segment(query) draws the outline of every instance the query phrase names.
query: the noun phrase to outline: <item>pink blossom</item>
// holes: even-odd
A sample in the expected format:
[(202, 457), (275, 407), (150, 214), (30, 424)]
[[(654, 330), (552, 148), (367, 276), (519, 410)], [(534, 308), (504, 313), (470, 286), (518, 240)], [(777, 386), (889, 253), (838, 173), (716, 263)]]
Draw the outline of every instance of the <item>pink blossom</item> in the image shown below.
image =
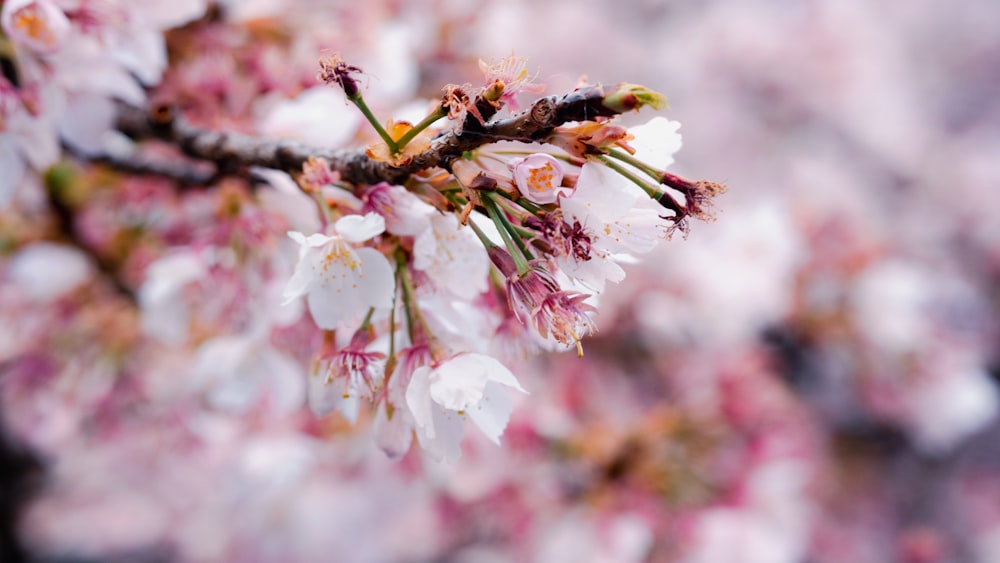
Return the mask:
[(563, 166), (560, 162), (550, 155), (542, 153), (536, 153), (526, 157), (513, 160), (507, 164), (512, 170), (514, 179), (522, 196), (533, 202), (541, 205), (555, 203), (560, 195), (567, 195), (572, 193), (572, 189), (564, 187), (561, 184), (564, 174)]
[(416, 236), (431, 228), (431, 219), (436, 210), (431, 206), (401, 186), (393, 186), (384, 182), (371, 187), (364, 196), (364, 211), (377, 213), (385, 219), (387, 232), (401, 236)]
[(3, 6), (0, 18), (4, 32), (15, 42), (41, 54), (51, 54), (59, 50), (65, 41), (71, 29), (70, 23), (64, 12), (51, 0), (8, 0)]
[(538, 335), (545, 339), (550, 337), (561, 344), (569, 346), (576, 346), (581, 356), (580, 339), (596, 330), (590, 315), (596, 313), (596, 309), (584, 301), (591, 296), (587, 294), (562, 290), (552, 275), (543, 269), (534, 267), (524, 274), (514, 273), (507, 278), (507, 288), (510, 307), (522, 324), (534, 328)]

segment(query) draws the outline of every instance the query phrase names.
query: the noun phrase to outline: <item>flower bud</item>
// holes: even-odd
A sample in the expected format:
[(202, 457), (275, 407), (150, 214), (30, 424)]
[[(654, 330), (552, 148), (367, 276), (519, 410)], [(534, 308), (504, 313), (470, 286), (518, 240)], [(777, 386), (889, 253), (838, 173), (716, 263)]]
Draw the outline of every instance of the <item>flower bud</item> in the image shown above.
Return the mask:
[(626, 83), (621, 83), (615, 91), (605, 96), (602, 103), (606, 107), (620, 113), (624, 113), (628, 111), (637, 110), (646, 105), (658, 110), (667, 107), (666, 98), (660, 93), (639, 85)]
[(42, 54), (51, 54), (57, 51), (70, 31), (70, 22), (62, 10), (49, 0), (11, 0), (4, 3), (0, 19), (4, 33), (15, 43)]
[(522, 196), (531, 201), (541, 205), (555, 203), (560, 194), (573, 191), (568, 188), (564, 188), (561, 184), (564, 176), (564, 171), (560, 162), (550, 155), (543, 153), (536, 153), (526, 157), (511, 161), (509, 165), (512, 170), (514, 179)]

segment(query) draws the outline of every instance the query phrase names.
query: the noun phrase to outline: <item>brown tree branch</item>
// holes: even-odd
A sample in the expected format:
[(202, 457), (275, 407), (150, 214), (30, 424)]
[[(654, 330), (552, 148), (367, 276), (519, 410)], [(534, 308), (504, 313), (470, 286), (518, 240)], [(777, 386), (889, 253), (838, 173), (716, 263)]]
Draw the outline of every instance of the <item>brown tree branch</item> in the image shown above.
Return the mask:
[(106, 166), (120, 172), (142, 176), (156, 176), (174, 180), (182, 188), (207, 185), (217, 180), (220, 175), (215, 165), (205, 161), (192, 161), (188, 159), (168, 158), (157, 158), (135, 149), (110, 152), (96, 156), (87, 155), (67, 144), (63, 144), (63, 149), (77, 158)]
[(176, 146), (188, 156), (214, 162), (222, 171), (257, 166), (298, 173), (309, 157), (320, 157), (329, 161), (332, 169), (340, 172), (342, 180), (357, 184), (374, 184), (384, 181), (395, 184), (403, 183), (411, 174), (434, 167), (448, 168), (451, 162), (466, 152), (488, 144), (501, 141), (544, 142), (557, 126), (574, 121), (585, 121), (617, 115), (620, 111), (604, 106), (605, 92), (600, 86), (588, 86), (560, 97), (548, 97), (537, 100), (530, 108), (513, 116), (482, 124), (470, 116), (463, 125), (461, 132), (447, 132), (434, 139), (430, 149), (415, 156), (403, 166), (396, 166), (369, 158), (363, 151), (331, 150), (289, 141), (268, 140), (240, 133), (213, 131), (193, 125), (169, 107), (162, 106), (149, 113), (134, 107), (123, 107), (117, 122), (118, 129), (133, 139), (156, 138)]

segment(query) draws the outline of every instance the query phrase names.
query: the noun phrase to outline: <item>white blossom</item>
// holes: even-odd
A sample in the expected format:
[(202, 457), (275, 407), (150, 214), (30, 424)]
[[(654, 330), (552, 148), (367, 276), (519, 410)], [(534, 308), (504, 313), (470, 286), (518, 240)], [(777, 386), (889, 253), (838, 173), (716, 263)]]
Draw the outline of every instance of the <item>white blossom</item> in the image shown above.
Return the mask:
[(58, 159), (60, 152), (56, 129), (50, 115), (31, 116), (10, 92), (0, 92), (0, 171), (0, 208), (8, 203), (22, 184), (29, 167), (36, 171), (41, 171), (54, 163)]
[(72, 247), (48, 242), (38, 242), (23, 248), (8, 262), (7, 275), (30, 300), (43, 302), (52, 300), (68, 293), (85, 282), (93, 272), (93, 266), (82, 253)]
[(423, 366), (415, 370), (406, 391), (406, 401), (413, 416), (419, 444), (435, 459), (453, 462), (461, 455), (460, 445), (466, 416), (472, 420), (485, 436), (497, 444), (507, 424), (512, 408), (512, 401), (504, 386), (526, 393), (509, 369), (492, 357), (474, 353), (463, 353), (455, 356), (435, 367)]
[(629, 128), (629, 132), (634, 138), (628, 142), (635, 150), (633, 157), (651, 166), (661, 169), (669, 167), (674, 161), (673, 155), (682, 147), (682, 138), (679, 132), (681, 126), (679, 122), (669, 120), (661, 116), (651, 118), (647, 123)]
[(142, 313), (142, 326), (145, 332), (163, 342), (171, 344), (180, 344), (188, 337), (191, 313), (189, 305), (182, 300), (182, 293), (189, 284), (208, 278), (210, 263), (203, 253), (191, 250), (181, 250), (162, 257), (151, 264), (147, 269), (145, 281), (139, 290), (138, 300)]
[(294, 360), (270, 346), (266, 340), (267, 332), (251, 331), (244, 335), (218, 337), (205, 342), (199, 349), (195, 362), (191, 382), (194, 387), (206, 393), (207, 401), (215, 408), (237, 412), (244, 412), (259, 404), (265, 405), (274, 412), (285, 413), (292, 412), (303, 404), (306, 391), (305, 378), (301, 368)]
[(394, 286), (393, 271), (387, 259), (374, 248), (354, 248), (351, 243), (364, 242), (382, 233), (386, 224), (378, 214), (370, 213), (364, 216), (352, 215), (341, 218), (334, 226), (335, 234), (331, 236), (318, 233), (307, 237), (300, 232), (292, 231), (287, 234), (301, 245), (298, 264), (284, 291), (284, 300), (286, 304), (301, 296), (306, 296), (310, 313), (318, 326), (325, 329), (335, 329), (341, 321), (363, 314), (370, 308), (390, 308)]
[(432, 281), (438, 290), (444, 291), (462, 299), (471, 300), (487, 289), (489, 266), (489, 258), (482, 244), (470, 228), (460, 225), (457, 218), (452, 214), (447, 215), (436, 213), (430, 218), (430, 227), (417, 236), (414, 242), (413, 268), (424, 272)]
[(599, 293), (604, 290), (605, 281), (620, 282), (626, 275), (617, 262), (617, 255), (643, 254), (651, 251), (663, 237), (666, 222), (661, 216), (664, 211), (633, 183), (604, 165), (588, 162), (583, 166), (574, 192), (570, 196), (559, 199), (565, 222), (571, 226), (578, 223), (590, 240), (590, 260), (578, 260), (572, 255), (557, 257), (557, 264), (566, 274)]

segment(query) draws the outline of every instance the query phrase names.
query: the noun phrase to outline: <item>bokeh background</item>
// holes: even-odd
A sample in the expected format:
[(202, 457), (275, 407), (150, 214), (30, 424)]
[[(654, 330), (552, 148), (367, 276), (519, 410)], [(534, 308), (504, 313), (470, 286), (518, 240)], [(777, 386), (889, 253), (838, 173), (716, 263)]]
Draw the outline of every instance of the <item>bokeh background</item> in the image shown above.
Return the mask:
[[(585, 341), (585, 359), (570, 354), (541, 357), (515, 369), (530, 394), (519, 401), (500, 449), (470, 431), (459, 463), (436, 465), (415, 449), (399, 461), (388, 460), (374, 445), (364, 420), (356, 429), (336, 418), (253, 409), (235, 413), (208, 408), (184, 382), (194, 359), (141, 335), (143, 320), (96, 277), (74, 292), (40, 289), (30, 260), (53, 260), (60, 249), (39, 246), (54, 230), (42, 209), (0, 214), (5, 249), (0, 268), (0, 393), (12, 453), (2, 462), (9, 538), (42, 561), (384, 561), (439, 562), (660, 561), (701, 563), (1000, 562), (1000, 429), (997, 422), (1000, 357), (1000, 48), (1000, 3), (989, 0), (740, 0), (427, 2), (233, 2), (220, 7), (230, 16), (197, 45), (190, 30), (173, 32), (173, 66), (152, 98), (183, 100), (191, 116), (213, 126), (252, 129), (269, 102), (312, 85), (319, 51), (340, 50), (371, 73), (370, 96), (381, 109), (397, 108), (417, 97), (435, 97), (445, 83), (477, 82), (477, 60), (524, 55), (553, 94), (579, 83), (639, 82), (666, 94), (685, 139), (674, 170), (686, 176), (725, 182), (730, 190), (716, 201), (717, 221), (693, 226), (629, 269), (626, 281), (602, 295), (597, 335)], [(80, 213), (83, 230), (136, 289), (160, 246), (134, 243), (112, 228), (135, 216), (166, 215), (171, 229), (200, 233), (210, 208), (237, 188), (179, 196), (161, 182), (88, 170), (86, 183), (125, 187), (97, 190)], [(75, 279), (73, 258), (60, 257), (60, 276)], [(252, 41), (281, 35), (274, 52)], [(627, 116), (638, 124), (652, 114)]]

